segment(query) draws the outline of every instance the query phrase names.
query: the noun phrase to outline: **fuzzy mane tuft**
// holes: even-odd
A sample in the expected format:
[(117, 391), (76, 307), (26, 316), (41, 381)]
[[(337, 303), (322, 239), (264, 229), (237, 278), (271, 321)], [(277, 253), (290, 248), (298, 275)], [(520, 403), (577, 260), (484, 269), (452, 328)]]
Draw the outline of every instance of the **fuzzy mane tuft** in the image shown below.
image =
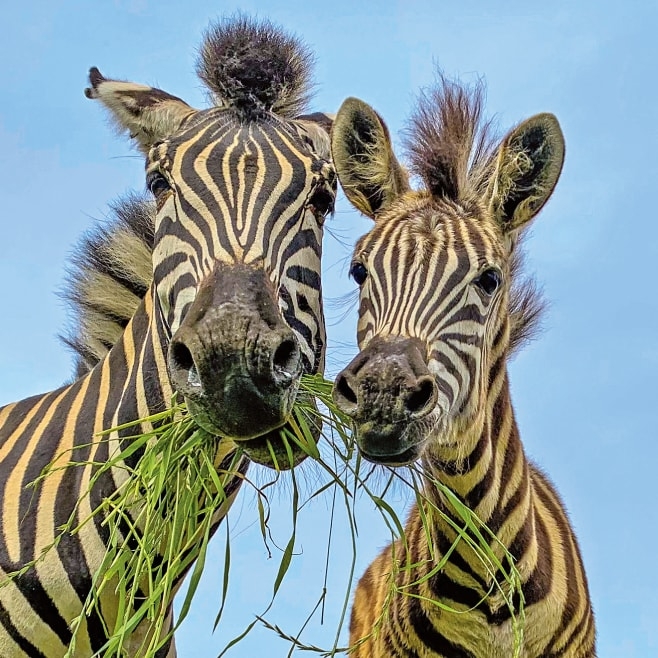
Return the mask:
[(510, 265), (511, 286), (509, 299), (510, 337), (508, 355), (513, 356), (540, 333), (542, 326), (542, 321), (547, 304), (541, 290), (533, 277), (524, 273), (525, 253), (522, 247), (523, 237), (518, 237), (513, 245), (513, 250)]
[(484, 121), (482, 115), (485, 93), (484, 84), (479, 82), (471, 88), (448, 79), (439, 72), (437, 84), (427, 92), (421, 94), (407, 130), (404, 142), (409, 158), (411, 171), (420, 178), (432, 195), (460, 202), (466, 201), (471, 194), (479, 195), (494, 151), (497, 144), (491, 121)]
[(313, 56), (307, 47), (298, 39), (288, 34), (268, 21), (258, 21), (239, 15), (209, 28), (205, 35), (197, 64), (197, 73), (209, 90), (214, 101), (218, 106), (232, 108), (240, 115), (247, 120), (272, 112), (286, 118), (293, 118), (305, 112), (312, 86), (311, 79)]
[(121, 337), (126, 326), (138, 308), (152, 281), (152, 257), (155, 209), (153, 200), (134, 193), (112, 204), (109, 221), (86, 234), (72, 256), (68, 282), (61, 296), (70, 304), (72, 317), (69, 329), (61, 338), (75, 353), (75, 376), (80, 377), (92, 369)]

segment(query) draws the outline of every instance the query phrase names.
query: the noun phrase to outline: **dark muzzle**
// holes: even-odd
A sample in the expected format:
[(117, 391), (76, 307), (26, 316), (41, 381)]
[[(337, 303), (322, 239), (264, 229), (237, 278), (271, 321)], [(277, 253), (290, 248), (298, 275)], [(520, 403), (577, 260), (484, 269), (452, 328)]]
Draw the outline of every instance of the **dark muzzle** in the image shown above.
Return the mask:
[(281, 318), (269, 280), (263, 271), (245, 266), (221, 266), (202, 284), (196, 297), (170, 344), (168, 362), (171, 381), (175, 389), (185, 397), (189, 410), (201, 426), (218, 435), (244, 440), (260, 436), (284, 424), (291, 412), (302, 372), (301, 352), (294, 334)]
[(352, 419), (358, 446), (364, 456), (372, 461), (391, 463), (405, 462), (416, 456), (413, 450), (416, 434), (408, 431), (411, 425), (427, 416), (436, 407), (438, 396), (437, 385), (427, 366), (423, 344), (418, 339), (375, 337), (336, 378), (333, 393), (334, 400), (339, 408)]

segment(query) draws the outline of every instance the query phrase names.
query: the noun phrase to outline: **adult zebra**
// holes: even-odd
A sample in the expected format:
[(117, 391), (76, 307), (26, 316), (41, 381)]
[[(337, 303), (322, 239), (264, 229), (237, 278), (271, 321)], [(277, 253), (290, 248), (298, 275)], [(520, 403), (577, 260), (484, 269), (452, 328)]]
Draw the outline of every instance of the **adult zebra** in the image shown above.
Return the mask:
[[(160, 89), (106, 79), (93, 67), (87, 96), (101, 101), (121, 128), (129, 131), (146, 157), (146, 182), (155, 199), (152, 264), (153, 281), (120, 338), (97, 366), (68, 386), (0, 409), (0, 568), (5, 575), (38, 557), (79, 503), (78, 516), (83, 519), (116, 489), (122, 469), (111, 472), (87, 494), (92, 467), (64, 469), (47, 477), (36, 491), (25, 488), (54, 457), (68, 450), (76, 462), (103, 462), (111, 451), (107, 441), (94, 440), (99, 432), (165, 409), (174, 390), (183, 395), (196, 422), (217, 436), (217, 455), (223, 469), (232, 460), (238, 443), (250, 458), (269, 465), (272, 461), (268, 442), (283, 463), (287, 453), (278, 440), (278, 428), (288, 421), (302, 373), (323, 370), (325, 334), (320, 285), (322, 223), (333, 204), (336, 177), (329, 161), (328, 120), (324, 114), (302, 116), (310, 81), (310, 55), (302, 44), (267, 23), (237, 18), (209, 29), (203, 45), (197, 71), (215, 99), (215, 107), (199, 111)], [(72, 641), (69, 625), (90, 592), (91, 578), (103, 557), (108, 533), (97, 518), (74, 536), (67, 535), (32, 570), (0, 587), (0, 655), (60, 658)], [(75, 655), (88, 657), (102, 648), (117, 607), (110, 595), (102, 600), (102, 612), (89, 615), (77, 636)], [(243, 457), (228, 488), (229, 499), (216, 516), (219, 523), (235, 495), (250, 459)], [(126, 647), (126, 656), (133, 656), (148, 628), (138, 628)], [(98, 357), (114, 340), (106, 336), (96, 347)], [(173, 640), (159, 652), (161, 656), (175, 656)], [(109, 443), (116, 446), (125, 434), (114, 432)]]
[[(552, 194), (562, 168), (565, 142), (555, 116), (542, 113), (520, 124), (499, 143), (490, 138), (489, 124), (481, 122), (482, 93), (445, 80), (433, 92), (421, 99), (408, 140), (413, 172), (424, 182), (423, 190), (413, 191), (393, 153), (385, 125), (371, 107), (355, 99), (347, 100), (337, 114), (332, 133), (332, 153), (342, 187), (354, 205), (376, 222), (373, 229), (356, 243), (350, 274), (360, 286), (358, 342), (362, 352), (336, 377), (333, 399), (352, 418), (361, 455), (375, 463), (402, 466), (421, 459), (424, 496), (455, 520), (460, 519), (434, 482), (446, 483), (494, 532), (517, 560), (525, 601), (525, 621), (520, 655), (513, 652), (514, 636), (509, 608), (497, 592), (491, 597), (495, 576), (464, 540), (447, 553), (457, 535), (453, 527), (428, 507), (425, 526), (418, 504), (412, 508), (406, 527), (407, 555), (401, 540), (387, 547), (369, 567), (357, 586), (351, 622), (351, 645), (366, 637), (354, 652), (354, 657), (529, 658), (594, 658), (595, 628), (585, 572), (575, 537), (562, 502), (544, 474), (526, 459), (512, 409), (506, 364), (510, 351), (526, 338), (539, 309), (534, 288), (519, 282), (518, 237)], [(435, 569), (444, 555), (448, 560), (440, 570)]]

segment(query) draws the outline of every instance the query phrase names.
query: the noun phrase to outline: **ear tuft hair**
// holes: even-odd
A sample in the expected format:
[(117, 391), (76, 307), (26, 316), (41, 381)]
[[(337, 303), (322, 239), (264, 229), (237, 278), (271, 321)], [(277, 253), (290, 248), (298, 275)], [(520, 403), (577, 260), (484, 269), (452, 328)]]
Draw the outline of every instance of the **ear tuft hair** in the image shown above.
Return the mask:
[(209, 28), (205, 35), (197, 64), (197, 73), (209, 90), (214, 101), (218, 106), (235, 108), (239, 114), (248, 119), (271, 112), (286, 118), (293, 118), (304, 112), (310, 98), (313, 57), (309, 49), (298, 39), (288, 34), (268, 21), (258, 21), (239, 15)]

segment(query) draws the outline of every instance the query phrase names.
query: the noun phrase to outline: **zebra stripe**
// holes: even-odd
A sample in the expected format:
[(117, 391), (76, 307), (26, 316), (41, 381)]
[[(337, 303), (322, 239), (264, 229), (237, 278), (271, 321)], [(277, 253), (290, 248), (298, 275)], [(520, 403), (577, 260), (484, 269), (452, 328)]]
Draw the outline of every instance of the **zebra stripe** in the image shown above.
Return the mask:
[[(254, 338), (260, 360), (269, 330), (284, 338), (277, 368), (285, 368), (288, 351), (294, 354), (292, 334), (299, 348), (301, 368), (289, 378), (324, 368), (325, 332), (320, 284), (322, 223), (334, 200), (335, 175), (329, 160), (328, 118), (324, 115), (294, 118), (286, 113), (300, 106), (305, 87), (307, 54), (300, 44), (269, 25), (236, 18), (211, 31), (202, 52), (203, 63), (216, 73), (224, 56), (234, 65), (247, 37), (262, 60), (244, 62), (247, 79), (242, 83), (238, 71), (230, 81), (205, 81), (222, 87), (224, 96), (215, 93), (219, 107), (197, 111), (162, 90), (106, 79), (92, 68), (87, 96), (100, 99), (136, 140), (146, 155), (147, 178), (156, 204), (133, 199), (114, 208), (120, 221), (84, 242), (70, 294), (78, 311), (78, 324), (66, 340), (78, 353), (77, 380), (65, 387), (0, 408), (0, 655), (61, 658), (73, 640), (69, 624), (81, 611), (106, 550), (110, 534), (99, 513), (76, 534), (61, 534), (60, 527), (73, 515), (74, 525), (90, 517), (130, 474), (119, 464), (91, 485), (97, 464), (127, 445), (131, 434), (153, 430), (148, 423), (114, 432), (99, 440), (98, 433), (167, 409), (174, 392), (171, 345), (183, 325), (212, 312), (221, 324), (229, 311), (218, 313), (212, 301), (228, 291), (237, 298), (250, 290), (263, 305), (249, 309), (247, 325), (264, 324)], [(212, 518), (215, 530), (236, 497), (251, 457), (257, 458), (266, 441), (248, 430), (245, 438), (218, 435), (215, 462), (221, 471), (233, 464), (236, 473), (225, 487), (227, 500)], [(104, 589), (99, 608), (82, 621), (73, 655), (82, 658), (99, 652), (116, 620), (118, 601), (109, 588)], [(212, 355), (230, 349), (245, 354), (254, 348), (251, 334), (227, 337), (244, 345), (214, 339), (211, 325), (208, 350)], [(150, 631), (146, 621), (128, 639), (124, 655), (134, 657)], [(28, 487), (54, 459), (55, 466), (75, 462), (81, 465), (55, 471), (34, 488)], [(218, 414), (243, 411), (252, 424), (261, 421), (248, 402), (249, 409), (209, 409)], [(280, 66), (289, 71), (281, 88), (278, 79), (262, 82)], [(158, 658), (174, 658), (176, 650), (172, 639), (158, 653)], [(4, 578), (38, 558), (37, 564), (15, 579)], [(266, 432), (276, 451), (278, 429)], [(283, 392), (294, 401), (296, 384)], [(142, 455), (136, 454), (127, 460), (133, 468)], [(245, 449), (236, 457), (237, 441), (242, 440)], [(166, 633), (174, 623), (170, 605)], [(253, 291), (254, 281), (262, 282), (262, 290)], [(272, 113), (272, 98), (282, 114)], [(248, 90), (249, 104), (239, 95)], [(258, 77), (258, 65), (267, 73)], [(43, 553), (58, 538), (56, 547)]]
[[(595, 627), (582, 558), (562, 501), (546, 476), (526, 458), (513, 411), (506, 363), (512, 347), (525, 336), (538, 311), (531, 289), (518, 280), (518, 234), (538, 212), (553, 190), (561, 169), (564, 146), (558, 123), (552, 115), (539, 115), (523, 123), (497, 144), (480, 121), (481, 94), (445, 80), (419, 104), (409, 142), (412, 170), (425, 184), (421, 191), (411, 191), (392, 152), (387, 129), (371, 108), (355, 98), (346, 101), (335, 119), (331, 150), (346, 196), (376, 223), (356, 244), (352, 272), (361, 288), (357, 339), (362, 352), (337, 376), (333, 399), (353, 419), (358, 448), (370, 462), (402, 466), (418, 460), (424, 501), (413, 506), (405, 527), (405, 539), (390, 544), (367, 569), (356, 590), (349, 637), (355, 658), (508, 658), (514, 654), (512, 612), (495, 586), (504, 575), (490, 571), (467, 542), (461, 541), (450, 520), (460, 528), (464, 523), (436, 485), (437, 481), (449, 487), (498, 537), (490, 546), (504, 564), (503, 546), (514, 556), (522, 583), (525, 619), (520, 655), (526, 658), (595, 658)], [(364, 187), (373, 180), (383, 180), (378, 195)], [(512, 604), (518, 613), (521, 598), (516, 592)], [(446, 564), (438, 571), (437, 563), (448, 554)], [(431, 511), (439, 508), (449, 520)]]

